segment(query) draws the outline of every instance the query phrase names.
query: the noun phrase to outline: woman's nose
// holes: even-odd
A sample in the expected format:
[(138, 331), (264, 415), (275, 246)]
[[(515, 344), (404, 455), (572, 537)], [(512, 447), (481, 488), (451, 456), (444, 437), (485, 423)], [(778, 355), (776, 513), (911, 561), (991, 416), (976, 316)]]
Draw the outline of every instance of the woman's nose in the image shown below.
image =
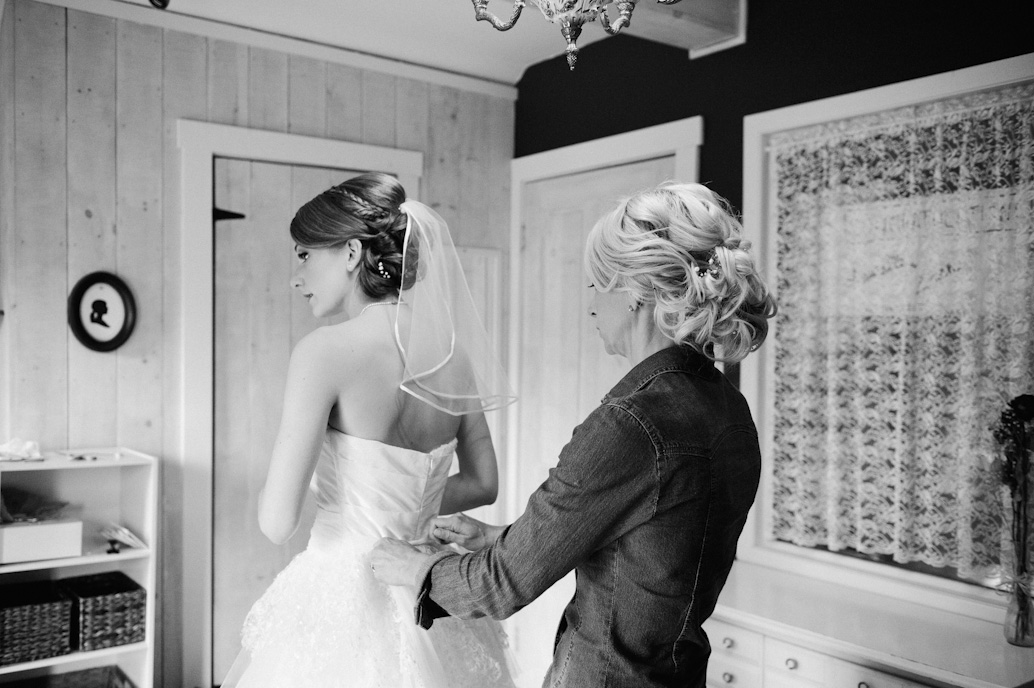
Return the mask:
[(300, 276), (297, 273), (297, 272), (291, 275), (290, 281), (290, 285), (292, 288), (296, 288), (300, 289), (302, 285), (302, 281)]

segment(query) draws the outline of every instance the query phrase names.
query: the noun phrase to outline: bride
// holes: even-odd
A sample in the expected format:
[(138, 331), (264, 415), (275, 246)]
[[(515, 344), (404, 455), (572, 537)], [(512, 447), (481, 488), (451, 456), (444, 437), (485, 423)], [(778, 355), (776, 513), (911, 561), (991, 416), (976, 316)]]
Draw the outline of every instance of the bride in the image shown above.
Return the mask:
[[(427, 206), (407, 200), (400, 182), (385, 174), (367, 173), (348, 180), (315, 197), (299, 209), (290, 227), (299, 264), (290, 283), (303, 294), (316, 318), (345, 314), (346, 321), (316, 329), (297, 344), (290, 359), (281, 423), (258, 505), (261, 531), (274, 543), (284, 543), (297, 529), (307, 488), (315, 492), (317, 515), (307, 547), (278, 576), (249, 613), (242, 632), (242, 650), (223, 684), (224, 688), (339, 686), (429, 688), (484, 688), (513, 686), (506, 656), (506, 640), (497, 621), (440, 620), (427, 632), (413, 623), (415, 589), (385, 587), (373, 577), (365, 557), (380, 537), (389, 536), (429, 548), (442, 547), (428, 537), (430, 521), (440, 513), (454, 513), (493, 502), (497, 493), (497, 463), (484, 413), (514, 401), (475, 311), (445, 222)], [(459, 472), (449, 475), (454, 455)]]

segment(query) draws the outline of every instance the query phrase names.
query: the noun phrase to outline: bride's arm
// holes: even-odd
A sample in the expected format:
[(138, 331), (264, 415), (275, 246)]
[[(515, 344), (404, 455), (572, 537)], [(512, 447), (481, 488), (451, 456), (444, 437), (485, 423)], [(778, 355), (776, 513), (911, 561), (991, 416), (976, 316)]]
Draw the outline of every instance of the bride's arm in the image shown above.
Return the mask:
[(309, 483), (317, 461), (331, 410), (336, 399), (336, 390), (328, 371), (341, 366), (341, 361), (334, 361), (326, 334), (317, 329), (298, 343), (292, 353), (286, 382), (282, 418), (269, 466), (265, 484), (259, 496), (259, 524), (262, 531), (272, 542), (279, 544), (287, 541), (297, 528)]
[(439, 512), (448, 515), (494, 502), (498, 494), (498, 471), (495, 454), (488, 426), (483, 412), (463, 415), (457, 437), (457, 455), (459, 471), (448, 478)]

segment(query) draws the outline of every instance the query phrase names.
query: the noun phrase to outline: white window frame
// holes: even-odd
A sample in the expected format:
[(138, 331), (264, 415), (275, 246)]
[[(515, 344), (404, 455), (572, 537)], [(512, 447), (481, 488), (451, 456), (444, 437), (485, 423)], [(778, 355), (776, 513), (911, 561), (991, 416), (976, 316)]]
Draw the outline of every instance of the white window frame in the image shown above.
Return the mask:
[[(914, 571), (775, 541), (769, 535), (771, 527), (773, 428), (775, 347), (770, 344), (779, 333), (774, 322), (769, 334), (770, 341), (741, 365), (741, 390), (749, 401), (759, 432), (764, 463), (758, 496), (740, 540), (738, 554), (740, 559), (869, 592), (873, 592), (996, 623), (1001, 621), (1005, 598), (980, 587)], [(776, 275), (775, 229), (775, 180), (769, 177), (766, 149), (770, 137), (783, 131), (953, 97), (1034, 78), (1034, 53), (965, 69), (755, 114), (744, 118), (743, 196), (743, 219), (745, 235), (754, 245), (763, 275)]]

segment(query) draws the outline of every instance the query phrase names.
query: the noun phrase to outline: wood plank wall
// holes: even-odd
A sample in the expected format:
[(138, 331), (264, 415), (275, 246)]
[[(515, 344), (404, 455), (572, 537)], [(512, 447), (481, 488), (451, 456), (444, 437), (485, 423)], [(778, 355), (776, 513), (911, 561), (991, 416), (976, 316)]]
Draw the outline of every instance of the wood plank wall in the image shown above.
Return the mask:
[[(179, 168), (174, 122), (185, 118), (423, 151), (426, 169), (419, 195), (449, 220), (457, 245), (508, 250), (509, 164), (513, 151), (513, 102), (506, 99), (85, 13), (29, 0), (11, 0), (0, 5), (4, 14), (0, 28), (0, 307), (5, 314), (0, 322), (0, 442), (12, 437), (37, 440), (43, 448), (122, 445), (161, 456), (171, 450), (179, 429), (178, 402), (180, 324), (175, 316), (179, 285)], [(116, 272), (131, 285), (139, 308), (135, 333), (119, 351), (101, 355), (78, 344), (66, 324), (66, 298), (76, 280), (95, 269)], [(181, 631), (177, 580), (163, 576), (160, 614), (163, 638), (156, 685), (178, 686)], [(164, 509), (161, 571), (178, 571), (181, 565), (175, 514)], [(164, 504), (181, 504), (182, 477), (167, 463), (161, 475)]]

